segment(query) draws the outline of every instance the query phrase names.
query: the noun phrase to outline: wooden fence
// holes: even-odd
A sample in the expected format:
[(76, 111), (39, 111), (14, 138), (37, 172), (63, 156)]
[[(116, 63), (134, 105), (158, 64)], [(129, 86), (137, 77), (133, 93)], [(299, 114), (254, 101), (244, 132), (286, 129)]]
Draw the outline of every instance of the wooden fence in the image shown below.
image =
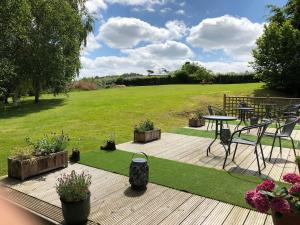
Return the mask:
[(272, 117), (276, 116), (275, 112), (279, 109), (291, 104), (300, 104), (300, 98), (295, 98), (273, 97), (258, 97), (236, 96), (226, 96), (226, 94), (224, 94), (223, 103), (223, 109), (226, 111), (228, 115), (234, 116), (238, 116), (240, 111), (236, 109), (238, 108), (240, 102), (244, 102), (246, 103), (248, 107), (250, 107), (254, 108), (255, 113), (261, 117), (264, 117), (266, 114), (266, 110), (270, 109), (270, 114)]

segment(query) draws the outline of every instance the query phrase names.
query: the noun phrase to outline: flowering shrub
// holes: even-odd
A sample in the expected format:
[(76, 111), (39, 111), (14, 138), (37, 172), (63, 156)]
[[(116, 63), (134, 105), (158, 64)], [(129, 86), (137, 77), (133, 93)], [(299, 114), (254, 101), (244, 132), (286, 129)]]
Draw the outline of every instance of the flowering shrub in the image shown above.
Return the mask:
[(289, 173), (283, 176), (283, 180), (291, 184), (290, 188), (282, 187), (277, 186), (273, 181), (269, 180), (264, 180), (261, 184), (257, 185), (256, 189), (246, 192), (245, 197), (245, 201), (252, 207), (256, 209), (260, 212), (265, 213), (271, 209), (275, 214), (279, 216), (285, 214), (296, 213), (300, 213), (300, 176), (294, 173)]
[(75, 202), (80, 201), (85, 199), (89, 193), (89, 187), (91, 184), (91, 177), (90, 175), (83, 172), (81, 174), (77, 174), (74, 170), (69, 174), (65, 174), (58, 178), (58, 182), (56, 186), (56, 188), (57, 192), (62, 200), (66, 202)]

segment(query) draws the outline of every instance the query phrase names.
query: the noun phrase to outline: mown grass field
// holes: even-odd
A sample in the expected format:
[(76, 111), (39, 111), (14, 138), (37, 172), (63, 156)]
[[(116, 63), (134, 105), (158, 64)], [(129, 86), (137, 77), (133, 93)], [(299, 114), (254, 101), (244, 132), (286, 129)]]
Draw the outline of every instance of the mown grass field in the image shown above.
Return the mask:
[[(157, 127), (161, 127), (163, 131), (170, 131), (180, 127), (186, 126), (187, 120), (183, 115), (190, 111), (201, 108), (206, 109), (208, 104), (218, 105), (222, 106), (223, 94), (232, 95), (255, 95), (263, 93), (263, 85), (259, 83), (251, 84), (209, 85), (173, 85), (138, 87), (131, 87), (115, 89), (107, 89), (85, 92), (71, 92), (67, 96), (63, 95), (56, 97), (49, 95), (43, 95), (42, 100), (39, 104), (34, 104), (31, 98), (22, 99), (21, 105), (17, 108), (9, 106), (0, 110), (0, 176), (7, 173), (6, 159), (13, 147), (26, 145), (24, 138), (29, 136), (35, 139), (43, 136), (43, 134), (51, 132), (59, 132), (63, 129), (65, 133), (69, 135), (71, 139), (69, 149), (76, 144), (82, 151), (97, 150), (107, 137), (114, 133), (118, 144), (132, 139), (132, 132), (133, 128), (140, 120), (148, 118), (154, 121)], [(79, 144), (76, 143), (79, 138), (80, 140)]]

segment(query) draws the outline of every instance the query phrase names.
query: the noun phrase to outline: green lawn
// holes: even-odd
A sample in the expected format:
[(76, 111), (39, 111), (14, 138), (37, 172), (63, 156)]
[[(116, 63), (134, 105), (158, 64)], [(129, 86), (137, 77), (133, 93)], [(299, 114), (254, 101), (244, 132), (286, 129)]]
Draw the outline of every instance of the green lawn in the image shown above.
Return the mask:
[(40, 137), (45, 133), (53, 131), (58, 133), (62, 128), (71, 138), (70, 149), (76, 142), (79, 137), (81, 140), (79, 146), (82, 151), (96, 150), (111, 133), (115, 133), (117, 143), (125, 142), (132, 139), (132, 127), (142, 119), (148, 118), (154, 121), (156, 125), (164, 131), (174, 130), (176, 128), (186, 126), (187, 120), (183, 115), (192, 110), (199, 108), (206, 109), (208, 104), (218, 105), (222, 105), (223, 94), (232, 95), (254, 95), (263, 92), (262, 84), (256, 83), (252, 84), (212, 85), (173, 85), (138, 87), (131, 87), (115, 89), (108, 89), (86, 92), (72, 92), (67, 96), (62, 95), (55, 98), (51, 95), (46, 95), (42, 96), (42, 101), (38, 104), (34, 104), (31, 98), (22, 99), (21, 107), (15, 108), (10, 106), (0, 110), (0, 144), (0, 176), (7, 173), (6, 159), (13, 147), (17, 146), (21, 146), (25, 144), (24, 140), (26, 136), (30, 136), (34, 139)]
[[(229, 203), (243, 207), (249, 207), (244, 200), (244, 196), (245, 192), (251, 189), (254, 189), (256, 185), (262, 181), (260, 178), (253, 176), (248, 176), (235, 173), (231, 173), (219, 170), (192, 165), (164, 159), (153, 157), (149, 157), (150, 182), (195, 194)], [(82, 154), (80, 163), (124, 175), (128, 177), (129, 166), (132, 155), (132, 153), (121, 151), (108, 152), (97, 150), (99, 151), (92, 151)]]

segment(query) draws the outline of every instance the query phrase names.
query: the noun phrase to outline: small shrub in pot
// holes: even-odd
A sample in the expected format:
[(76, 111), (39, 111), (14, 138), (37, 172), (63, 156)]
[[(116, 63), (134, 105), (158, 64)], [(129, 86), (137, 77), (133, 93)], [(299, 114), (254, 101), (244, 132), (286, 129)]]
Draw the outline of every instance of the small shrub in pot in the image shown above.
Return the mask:
[(59, 196), (62, 204), (62, 208), (64, 219), (67, 224), (73, 225), (77, 225), (82, 224), (86, 222), (90, 213), (90, 193), (89, 188), (91, 184), (91, 177), (89, 174), (85, 174), (85, 172), (77, 173), (73, 170), (70, 174), (65, 174), (58, 178), (58, 182), (56, 186), (56, 189)]
[(200, 127), (205, 126), (205, 119), (201, 116), (203, 116), (203, 113), (199, 111), (199, 112), (194, 113), (190, 116), (189, 121), (189, 127)]
[(154, 127), (154, 123), (153, 122), (149, 120), (145, 120), (145, 121), (140, 122), (140, 124), (134, 127), (134, 142), (139, 142), (144, 143), (156, 140), (161, 138), (161, 130)]

